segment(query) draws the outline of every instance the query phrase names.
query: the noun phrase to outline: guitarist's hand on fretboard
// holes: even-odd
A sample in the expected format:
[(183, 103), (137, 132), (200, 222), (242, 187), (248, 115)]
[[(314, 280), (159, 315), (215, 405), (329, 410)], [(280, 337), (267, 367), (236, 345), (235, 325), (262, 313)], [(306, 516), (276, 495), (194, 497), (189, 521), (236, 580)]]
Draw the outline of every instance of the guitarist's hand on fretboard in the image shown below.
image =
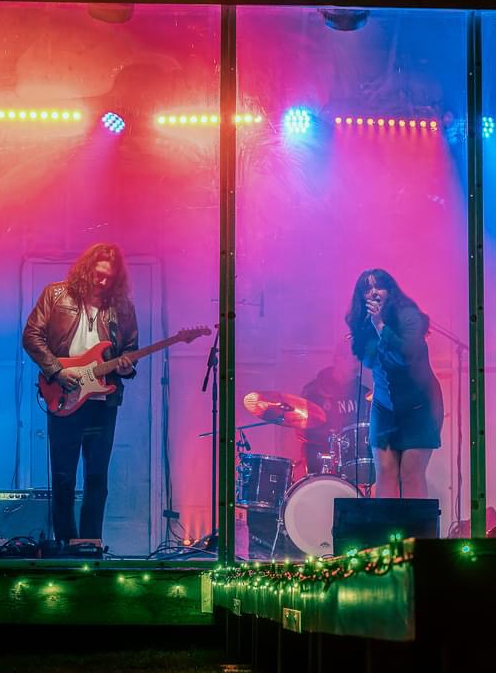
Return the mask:
[(116, 371), (120, 376), (127, 376), (132, 373), (133, 369), (133, 363), (131, 359), (125, 355), (121, 355), (123, 356), (119, 357), (118, 364)]

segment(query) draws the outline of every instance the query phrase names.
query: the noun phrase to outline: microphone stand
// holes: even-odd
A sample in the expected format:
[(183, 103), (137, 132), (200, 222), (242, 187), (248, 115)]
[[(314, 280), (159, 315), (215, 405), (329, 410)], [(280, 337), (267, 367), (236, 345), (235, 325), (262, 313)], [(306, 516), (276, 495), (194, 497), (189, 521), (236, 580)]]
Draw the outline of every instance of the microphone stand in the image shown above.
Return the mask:
[(218, 368), (218, 350), (219, 328), (217, 328), (215, 339), (208, 356), (206, 372), (202, 387), (202, 393), (207, 390), (209, 380), (210, 372), (213, 371), (212, 382), (212, 479), (211, 530), (210, 535), (207, 536), (208, 541), (207, 548), (211, 551), (216, 548), (217, 544), (216, 501), (217, 475), (217, 412), (218, 390), (217, 372)]
[(455, 507), (455, 514), (458, 530), (460, 530), (461, 520), (461, 495), (462, 477), (461, 466), (462, 444), (462, 412), (461, 397), (462, 375), (462, 365), (463, 351), (469, 351), (468, 345), (459, 340), (455, 335), (445, 328), (431, 321), (429, 329), (434, 332), (436, 332), (447, 338), (456, 345), (457, 361), (457, 493)]

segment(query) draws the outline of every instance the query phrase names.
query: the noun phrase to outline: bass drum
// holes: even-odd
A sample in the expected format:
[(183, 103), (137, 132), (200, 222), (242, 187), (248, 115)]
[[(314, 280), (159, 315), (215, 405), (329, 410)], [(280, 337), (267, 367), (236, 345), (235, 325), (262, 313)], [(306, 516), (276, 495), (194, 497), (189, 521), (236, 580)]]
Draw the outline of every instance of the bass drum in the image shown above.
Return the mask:
[[(345, 479), (331, 475), (311, 475), (297, 481), (287, 492), (283, 508), (283, 522), (287, 535), (296, 546), (308, 555), (318, 556), (327, 555), (333, 555), (333, 528), (334, 498), (357, 497), (357, 489)], [(364, 496), (358, 489), (358, 497)]]

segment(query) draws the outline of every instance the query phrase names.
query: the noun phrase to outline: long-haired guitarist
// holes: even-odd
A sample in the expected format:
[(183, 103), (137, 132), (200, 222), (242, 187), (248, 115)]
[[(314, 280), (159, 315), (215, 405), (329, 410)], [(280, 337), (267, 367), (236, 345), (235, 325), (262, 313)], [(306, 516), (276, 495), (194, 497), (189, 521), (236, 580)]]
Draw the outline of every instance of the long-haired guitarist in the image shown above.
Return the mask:
[[(114, 436), (117, 408), (122, 402), (123, 385), (121, 378), (134, 378), (136, 371), (128, 354), (138, 349), (138, 330), (135, 309), (129, 297), (128, 276), (121, 250), (114, 244), (98, 243), (83, 252), (71, 268), (66, 281), (51, 283), (44, 288), (27, 321), (23, 334), (23, 345), (29, 355), (40, 368), (47, 385), (59, 392), (49, 408), (48, 421), (53, 497), (53, 523), (55, 539), (65, 544), (74, 538), (101, 539), (108, 481), (108, 471)], [(100, 342), (107, 342), (108, 349), (101, 353), (103, 359), (118, 358), (117, 365), (104, 381), (103, 394), (83, 395), (85, 387), (91, 389), (92, 374), (90, 367), (68, 366), (67, 359), (74, 358), (74, 362), (91, 348), (98, 350)], [(84, 488), (79, 530), (75, 520), (74, 504), (77, 466), (82, 452), (84, 469)]]

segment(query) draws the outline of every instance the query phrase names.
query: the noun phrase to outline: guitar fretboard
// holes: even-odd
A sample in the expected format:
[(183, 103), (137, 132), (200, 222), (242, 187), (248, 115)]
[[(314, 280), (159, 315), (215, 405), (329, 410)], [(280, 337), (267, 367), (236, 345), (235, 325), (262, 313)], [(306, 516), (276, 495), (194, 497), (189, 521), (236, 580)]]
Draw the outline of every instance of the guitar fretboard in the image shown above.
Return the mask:
[[(134, 362), (145, 356), (149, 355), (157, 351), (164, 349), (177, 342), (185, 340), (179, 334), (158, 342), (138, 350), (127, 352), (126, 355), (130, 360)], [(94, 374), (98, 377), (104, 376), (115, 370), (118, 366), (119, 362), (119, 358), (114, 358), (110, 360), (99, 364), (94, 369)]]

